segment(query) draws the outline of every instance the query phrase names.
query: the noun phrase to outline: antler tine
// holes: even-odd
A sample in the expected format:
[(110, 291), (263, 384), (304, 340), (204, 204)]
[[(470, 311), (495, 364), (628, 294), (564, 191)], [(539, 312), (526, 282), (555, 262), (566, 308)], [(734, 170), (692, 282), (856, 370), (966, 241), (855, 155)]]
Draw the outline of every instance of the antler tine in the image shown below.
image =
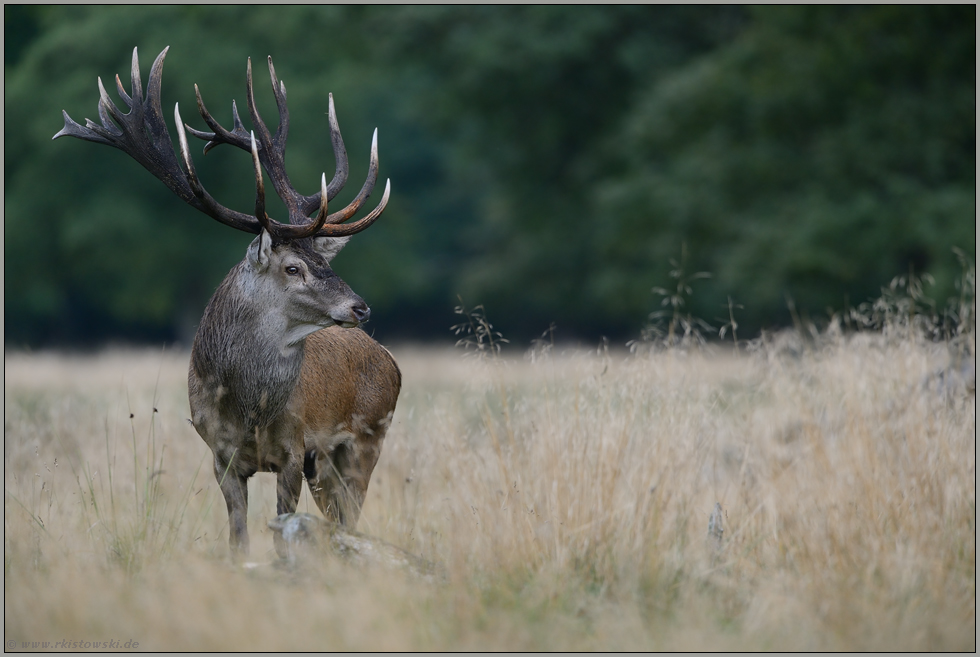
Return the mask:
[[(170, 46), (168, 46), (158, 55), (151, 68), (146, 91), (146, 107), (153, 115), (156, 120), (150, 122), (150, 129), (156, 129), (162, 128), (166, 133), (166, 124), (164, 120), (161, 103), (162, 73), (165, 58)], [(169, 134), (167, 136), (169, 140)]]
[(376, 182), (379, 169), (378, 146), (378, 132), (376, 128), (373, 135), (369, 165), (369, 170), (365, 182), (357, 196), (348, 206), (327, 218), (326, 224), (337, 224), (345, 222), (357, 212), (373, 191)]
[(250, 138), (251, 150), (256, 180), (256, 191), (255, 214), (261, 224), (266, 231), (271, 233), (270, 225), (270, 220), (265, 210), (265, 195), (261, 164), (259, 158), (254, 132), (250, 132)]
[(267, 57), (271, 81), (278, 112), (280, 117), (280, 123), (273, 140), (277, 147), (283, 149), (288, 135), (289, 117), (285, 87), (284, 83), (278, 80), (275, 71), (271, 55)]
[[(247, 215), (225, 208), (219, 204), (215, 200), (202, 186), (197, 175), (189, 149), (184, 124), (180, 115), (178, 102), (175, 106), (174, 113), (181, 153), (186, 167), (186, 179), (198, 203), (199, 209), (212, 217), (232, 227), (251, 233), (259, 233), (264, 224)], [(261, 192), (261, 176), (258, 177), (258, 183)]]
[[(336, 164), (335, 174), (327, 188), (328, 198), (333, 200), (346, 183), (349, 175), (349, 166), (346, 148), (339, 127), (332, 93), (328, 93), (328, 121), (330, 129), (331, 140)], [(308, 215), (315, 210), (319, 201), (319, 195), (311, 195), (304, 198), (302, 202), (302, 211)]]
[(347, 225), (325, 225), (317, 232), (316, 236), (338, 237), (352, 235), (362, 231), (369, 227), (383, 212), (387, 204), (390, 193), (390, 178), (386, 183), (384, 194), (378, 206), (369, 214), (354, 223)]
[(314, 223), (317, 224), (317, 231), (325, 224), (328, 217), (328, 203), (329, 199), (327, 183), (326, 182), (325, 173), (321, 173), (321, 194), (320, 192), (321, 203), (319, 211)]
[(336, 169), (335, 174), (328, 187), (328, 195), (331, 199), (336, 196), (346, 183), (349, 175), (349, 164), (345, 145), (341, 134), (337, 117), (332, 93), (328, 93), (328, 121), (330, 129), (331, 141), (336, 163)]
[(316, 217), (312, 223), (307, 226), (309, 232), (303, 237), (309, 237), (316, 236), (323, 227), (328, 217), (328, 199), (326, 178), (325, 173), (321, 173), (321, 190), (320, 194), (321, 202), (320, 208)]
[[(123, 132), (115, 123), (122, 124), (125, 123), (125, 117), (115, 105), (109, 97), (99, 76), (97, 80), (100, 93), (100, 101), (98, 105), (98, 111), (103, 128), (115, 136), (121, 136)], [(110, 114), (116, 123), (111, 122), (109, 118)]]
[(120, 78), (118, 74), (116, 74), (115, 77), (117, 92), (124, 101), (128, 107), (132, 107), (133, 103), (132, 99), (125, 90), (121, 82)]
[(327, 184), (324, 172), (321, 176), (321, 194), (320, 192), (321, 203), (320, 208), (316, 217), (311, 223), (301, 226), (287, 226), (286, 228), (299, 228), (303, 231), (297, 231), (297, 237), (303, 238), (316, 236), (323, 227), (328, 216), (328, 205)]
[(255, 103), (251, 62), (250, 58), (247, 59), (247, 83), (246, 96), (248, 110), (255, 129), (258, 131), (258, 140), (265, 150), (271, 147), (272, 137), (267, 127), (259, 114)]
[(198, 199), (206, 194), (199, 181), (188, 146), (184, 124), (179, 113), (179, 103), (175, 103), (174, 117), (178, 133), (178, 138), (181, 154), (185, 164), (185, 168), (188, 181)]
[[(141, 103), (143, 99), (143, 94), (137, 47), (134, 47), (133, 52), (131, 70), (131, 78), (132, 98), (135, 103)], [(162, 52), (167, 52), (169, 45)]]

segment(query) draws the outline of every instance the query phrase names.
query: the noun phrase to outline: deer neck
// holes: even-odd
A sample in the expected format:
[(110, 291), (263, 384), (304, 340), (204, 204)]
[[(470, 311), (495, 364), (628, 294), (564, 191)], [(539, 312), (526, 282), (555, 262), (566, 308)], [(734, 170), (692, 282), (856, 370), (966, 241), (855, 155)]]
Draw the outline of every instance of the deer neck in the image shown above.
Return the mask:
[(318, 328), (289, 321), (283, 313), (271, 310), (260, 295), (255, 295), (241, 265), (232, 271), (216, 292), (206, 310), (196, 337), (192, 355), (193, 365), (202, 381), (211, 386), (220, 385), (227, 393), (226, 413), (244, 416), (248, 424), (263, 425), (282, 413), (298, 381), (304, 357), (305, 337)]

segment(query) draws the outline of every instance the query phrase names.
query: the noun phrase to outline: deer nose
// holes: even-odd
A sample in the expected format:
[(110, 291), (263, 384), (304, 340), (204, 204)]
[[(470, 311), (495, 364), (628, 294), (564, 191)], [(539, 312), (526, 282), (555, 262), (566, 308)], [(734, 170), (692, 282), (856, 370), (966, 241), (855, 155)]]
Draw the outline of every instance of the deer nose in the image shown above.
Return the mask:
[(371, 313), (370, 309), (365, 302), (362, 300), (352, 305), (351, 312), (353, 316), (358, 323), (366, 322), (369, 318)]

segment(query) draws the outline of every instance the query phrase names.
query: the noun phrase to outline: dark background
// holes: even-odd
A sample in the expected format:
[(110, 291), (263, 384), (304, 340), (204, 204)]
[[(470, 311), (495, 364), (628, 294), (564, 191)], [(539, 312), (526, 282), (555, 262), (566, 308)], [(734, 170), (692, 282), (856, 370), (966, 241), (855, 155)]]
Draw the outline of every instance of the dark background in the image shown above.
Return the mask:
[[(123, 152), (70, 138), (53, 141), (64, 108), (75, 120), (98, 119), (98, 75), (115, 98), (113, 75), (118, 72), (128, 90), (132, 47), (139, 47), (144, 85), (154, 56), (170, 45), (162, 86), (165, 116), (179, 100), (185, 122), (202, 129), (192, 90), (196, 81), (214, 117), (228, 125), (232, 98), (244, 112), (245, 61), (254, 58), (258, 108), (271, 126), (277, 120), (264, 62), (270, 53), (288, 89), (291, 120), (288, 161), (291, 180), (303, 193), (315, 192), (321, 171), (334, 172), (326, 118), (327, 93), (333, 91), (351, 162), (351, 182), (332, 207), (351, 200), (364, 178), (372, 129), (380, 128), (381, 178), (392, 178), (392, 201), (378, 224), (355, 238), (333, 266), (373, 308), (369, 330), (385, 340), (448, 340), (458, 294), (468, 306), (483, 304), (493, 324), (516, 344), (525, 344), (555, 322), (557, 340), (635, 339), (662, 300), (652, 287), (676, 289), (671, 258), (691, 274), (711, 273), (693, 281), (684, 310), (719, 327), (728, 319), (731, 298), (742, 337), (791, 322), (788, 300), (814, 321), (874, 296), (896, 275), (928, 272), (938, 304), (953, 295), (960, 268), (953, 247), (975, 260), (975, 6), (771, 7), (409, 7), (53, 7), (5, 5), (5, 347), (92, 346), (111, 341), (189, 343), (208, 297), (251, 239), (187, 207)], [(249, 157), (229, 146), (203, 157), (196, 139), (196, 162), (205, 187), (223, 204), (246, 212), (255, 202)]]

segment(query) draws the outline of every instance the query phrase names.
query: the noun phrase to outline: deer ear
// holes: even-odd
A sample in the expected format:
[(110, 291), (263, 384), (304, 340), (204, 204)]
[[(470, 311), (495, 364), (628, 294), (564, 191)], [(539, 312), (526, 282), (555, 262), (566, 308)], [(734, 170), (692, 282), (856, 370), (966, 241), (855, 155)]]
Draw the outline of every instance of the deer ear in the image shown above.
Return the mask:
[(343, 237), (322, 237), (314, 238), (313, 242), (314, 248), (320, 255), (324, 257), (328, 264), (336, 256), (349, 240), (351, 236)]
[(267, 231), (263, 229), (257, 237), (252, 242), (249, 246), (247, 252), (247, 259), (250, 265), (257, 271), (261, 272), (268, 268), (270, 262), (272, 250), (272, 241), (271, 237)]

